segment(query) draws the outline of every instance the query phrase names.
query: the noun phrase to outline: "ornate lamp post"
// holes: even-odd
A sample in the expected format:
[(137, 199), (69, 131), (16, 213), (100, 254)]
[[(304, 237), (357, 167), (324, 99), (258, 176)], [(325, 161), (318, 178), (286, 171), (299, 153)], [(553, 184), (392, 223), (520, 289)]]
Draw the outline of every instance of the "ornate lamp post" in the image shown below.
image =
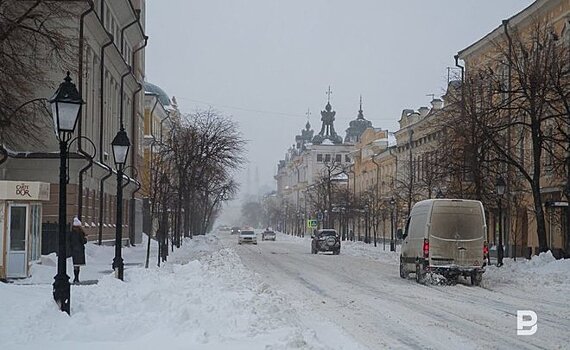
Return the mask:
[(54, 278), (53, 289), (53, 296), (61, 311), (70, 313), (70, 290), (69, 277), (66, 272), (67, 256), (66, 241), (67, 231), (66, 204), (67, 167), (68, 144), (74, 132), (80, 112), (83, 101), (75, 85), (71, 82), (70, 71), (53, 96), (49, 101), (52, 108), (52, 115), (54, 122), (54, 129), (59, 140), (60, 152), (59, 207), (59, 211), (58, 254), (58, 262), (57, 273)]
[[(564, 190), (567, 202), (570, 203), (570, 149), (567, 150), (565, 155), (566, 167), (566, 184)], [(570, 247), (570, 205), (566, 209), (566, 247), (564, 248), (569, 249)], [(551, 245), (549, 248), (552, 249)]]
[(124, 265), (122, 257), (122, 250), (123, 202), (123, 188), (122, 184), (123, 176), (123, 172), (130, 146), (130, 141), (124, 129), (123, 124), (111, 144), (117, 172), (117, 190), (116, 197), (117, 201), (116, 214), (116, 226), (115, 249), (115, 256), (113, 260), (112, 266), (115, 271), (116, 277), (123, 281), (124, 269)]
[(394, 198), (395, 197), (391, 197), (389, 203), (391, 211), (391, 236), (390, 247), (390, 251), (395, 251), (394, 231), (394, 213), (396, 202)]
[(369, 207), (367, 203), (364, 207), (365, 221), (365, 232), (364, 243), (368, 244), (369, 242), (370, 244), (369, 235)]
[(168, 243), (167, 239), (168, 229), (168, 210), (169, 188), (170, 184), (167, 173), (162, 173), (160, 180), (159, 178), (160, 186), (160, 197), (162, 202), (161, 205), (162, 209), (161, 214), (159, 236), (161, 237), (157, 237), (159, 250), (157, 267), (158, 265), (160, 267), (160, 261), (166, 261), (168, 253)]
[(502, 215), (502, 196), (505, 194), (506, 184), (503, 178), (499, 176), (496, 181), (496, 191), (498, 196), (499, 222), (499, 239), (497, 251), (497, 266), (502, 266), (503, 264), (504, 251), (503, 242), (503, 238)]

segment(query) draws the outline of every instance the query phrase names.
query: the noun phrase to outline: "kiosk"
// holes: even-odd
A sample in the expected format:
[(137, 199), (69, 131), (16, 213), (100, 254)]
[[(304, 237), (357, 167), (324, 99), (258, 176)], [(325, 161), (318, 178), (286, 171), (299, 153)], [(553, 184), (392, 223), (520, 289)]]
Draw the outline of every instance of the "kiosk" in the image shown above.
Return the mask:
[(29, 277), (31, 263), (40, 259), (41, 255), (42, 201), (49, 201), (50, 183), (19, 181), (0, 181), (0, 279), (21, 278)]

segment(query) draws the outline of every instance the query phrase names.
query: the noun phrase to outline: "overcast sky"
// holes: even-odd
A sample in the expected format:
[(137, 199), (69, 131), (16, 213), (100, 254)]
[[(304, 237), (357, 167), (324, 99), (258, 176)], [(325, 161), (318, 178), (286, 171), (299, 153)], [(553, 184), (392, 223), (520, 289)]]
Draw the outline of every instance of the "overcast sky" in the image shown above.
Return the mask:
[[(364, 115), (376, 126), (395, 132), (402, 109), (427, 106), (431, 100), (430, 94), (441, 95), (447, 81), (447, 67), (454, 65), (453, 55), (500, 25), (502, 19), (510, 17), (530, 4), (531, 0), (287, 0), (146, 0), (147, 33), (150, 37), (146, 57), (147, 80), (160, 86), (171, 96), (176, 96), (182, 112), (213, 107), (237, 120), (244, 137), (250, 141), (248, 147), (252, 184), (257, 166), (259, 170), (260, 182), (273, 187), (277, 164), (305, 124), (307, 108), (311, 111), (310, 121), (317, 133), (320, 128), (320, 112), (328, 100), (325, 92), (330, 84), (332, 92), (331, 103), (336, 112), (335, 130), (344, 137), (348, 122), (356, 117), (360, 94), (362, 94)], [(242, 177), (245, 186), (245, 170)]]

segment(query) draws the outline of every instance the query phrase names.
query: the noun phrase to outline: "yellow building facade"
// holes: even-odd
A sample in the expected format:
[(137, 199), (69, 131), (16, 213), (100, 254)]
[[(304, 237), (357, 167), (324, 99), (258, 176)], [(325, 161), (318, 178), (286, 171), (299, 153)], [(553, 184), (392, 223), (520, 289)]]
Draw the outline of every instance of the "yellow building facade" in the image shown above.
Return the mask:
[[(515, 34), (524, 42), (532, 42), (538, 23), (543, 25), (558, 45), (568, 45), (570, 41), (570, 0), (539, 0), (508, 19), (484, 37), (458, 53), (459, 58), (464, 61), (466, 77), (484, 67), (488, 67), (501, 74), (505, 74), (509, 64), (501, 64), (498, 59), (505, 47), (509, 47), (509, 42)], [(503, 226), (503, 241), (505, 242), (506, 256), (528, 256), (538, 253), (537, 223), (534, 214), (533, 197), (527, 182), (519, 180), (520, 174), (512, 167), (508, 167), (504, 176), (507, 183), (507, 190), (505, 194), (506, 210)], [(564, 192), (567, 180), (552, 170), (557, 166), (546, 159), (548, 155), (543, 152), (542, 171), (540, 175), (540, 190), (545, 213), (547, 245), (555, 255), (562, 256), (569, 253), (570, 239), (566, 225), (566, 218), (568, 207)], [(522, 158), (527, 151), (527, 158), (532, 151), (531, 136), (528, 131), (523, 130), (518, 134), (510, 138), (508, 142), (520, 145)], [(498, 221), (494, 213), (490, 216), (488, 224), (492, 230), (497, 231)], [(517, 181), (522, 184), (517, 189), (509, 187)], [(559, 149), (554, 152), (564, 152)], [(512, 80), (512, 84), (518, 84)]]

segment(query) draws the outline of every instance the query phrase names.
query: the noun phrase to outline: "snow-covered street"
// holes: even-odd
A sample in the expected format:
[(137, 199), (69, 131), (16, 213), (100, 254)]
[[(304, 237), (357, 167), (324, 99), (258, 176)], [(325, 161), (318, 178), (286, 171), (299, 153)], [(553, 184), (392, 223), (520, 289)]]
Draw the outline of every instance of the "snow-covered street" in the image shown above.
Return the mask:
[[(278, 234), (275, 242), (259, 241), (259, 245), (237, 245), (237, 236), (224, 233), (185, 239), (183, 246), (170, 255), (168, 263), (156, 268), (155, 241), (149, 269), (144, 269), (145, 244), (123, 249), (126, 264), (125, 283), (115, 279), (110, 268), (114, 247), (87, 246), (87, 266), (82, 273), (83, 279), (98, 280), (97, 284), (72, 286), (71, 318), (59, 311), (51, 296), (55, 255), (44, 257), (43, 264), (33, 266), (33, 277), (7, 284), (0, 283), (0, 349), (7, 349), (278, 349), (382, 349), (386, 348), (435, 349), (563, 349), (568, 347), (570, 329), (569, 300), (570, 260), (556, 260), (546, 254), (529, 261), (507, 262), (503, 268), (490, 267), (484, 277), (483, 287), (473, 287), (466, 283), (453, 286), (415, 284), (414, 280), (402, 280), (397, 273), (398, 255), (363, 243), (344, 242), (340, 256), (310, 253), (310, 240)], [(516, 336), (516, 310), (534, 310), (538, 316), (538, 332), (531, 336)]]
[[(389, 348), (484, 349), (568, 348), (570, 341), (569, 289), (570, 261), (557, 261), (548, 255), (536, 257), (531, 261), (507, 262), (504, 268), (490, 267), (484, 277), (482, 287), (473, 287), (467, 283), (453, 286), (421, 285), (412, 280), (403, 280), (398, 275), (398, 253), (383, 252), (381, 246), (375, 247), (361, 243), (344, 242), (340, 256), (326, 254), (310, 255), (310, 239), (278, 235), (276, 242), (261, 242), (256, 246), (240, 246), (236, 248), (243, 261), (273, 286), (285, 291), (294, 299), (299, 301), (309, 313), (335, 323), (364, 345), (372, 349)], [(517, 336), (516, 310), (534, 310), (538, 316), (538, 332), (531, 336)], [(234, 237), (222, 238), (227, 247), (235, 245)]]

